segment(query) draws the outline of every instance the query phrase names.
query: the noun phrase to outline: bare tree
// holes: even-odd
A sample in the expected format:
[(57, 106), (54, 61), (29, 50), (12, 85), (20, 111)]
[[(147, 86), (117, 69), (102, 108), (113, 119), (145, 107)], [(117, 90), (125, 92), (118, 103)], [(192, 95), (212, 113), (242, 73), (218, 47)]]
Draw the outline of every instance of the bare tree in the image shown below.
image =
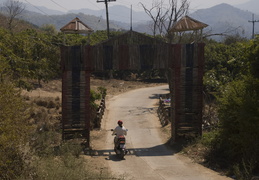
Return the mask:
[(146, 13), (146, 14), (150, 16), (153, 22), (152, 30), (154, 36), (159, 34), (159, 35), (163, 36), (167, 35), (169, 39), (169, 41), (171, 41), (170, 32), (170, 30), (174, 24), (176, 22), (182, 17), (188, 13), (189, 8), (189, 4), (190, 4), (188, 0), (153, 0), (152, 7), (148, 10), (147, 6), (142, 3), (141, 4)]
[(24, 4), (18, 1), (14, 0), (8, 0), (4, 3), (3, 8), (3, 10), (7, 16), (8, 29), (11, 31), (12, 31), (14, 19), (23, 12), (25, 8)]
[(161, 2), (155, 1), (153, 1), (152, 6), (150, 9), (147, 9), (145, 5), (141, 3), (141, 4), (145, 11), (152, 20), (152, 24), (150, 25), (153, 27), (151, 27), (153, 35), (154, 37), (157, 33), (157, 30), (159, 30), (159, 32), (160, 36), (162, 32), (160, 30), (162, 26), (163, 22), (163, 16), (162, 18), (163, 10), (164, 10), (162, 6), (162, 0)]

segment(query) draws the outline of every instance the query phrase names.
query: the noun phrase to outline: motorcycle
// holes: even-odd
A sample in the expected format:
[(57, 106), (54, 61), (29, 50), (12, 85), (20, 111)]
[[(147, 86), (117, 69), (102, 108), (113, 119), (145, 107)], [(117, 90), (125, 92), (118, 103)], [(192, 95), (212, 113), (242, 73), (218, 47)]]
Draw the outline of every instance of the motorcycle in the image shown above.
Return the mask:
[[(116, 154), (120, 159), (124, 159), (124, 157), (128, 152), (128, 150), (126, 148), (126, 139), (124, 135), (120, 136), (119, 136), (115, 145), (114, 146), (114, 150)], [(110, 130), (113, 131), (113, 129)], [(114, 142), (115, 144), (115, 141)]]

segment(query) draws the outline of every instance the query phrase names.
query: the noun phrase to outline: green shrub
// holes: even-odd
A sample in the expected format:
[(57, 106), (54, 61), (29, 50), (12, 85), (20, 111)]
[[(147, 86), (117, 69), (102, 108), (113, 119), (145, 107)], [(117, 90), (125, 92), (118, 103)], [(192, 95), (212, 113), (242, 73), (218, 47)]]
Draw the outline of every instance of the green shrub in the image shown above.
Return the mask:
[(97, 88), (100, 93), (101, 94), (103, 98), (105, 98), (107, 94), (107, 89), (103, 87), (99, 87)]
[(235, 169), (243, 170), (242, 172), (249, 175), (256, 171), (259, 171), (259, 107), (259, 80), (251, 77), (247, 77), (241, 81), (235, 81), (229, 84), (226, 88), (221, 98), (219, 98), (220, 105), (219, 110), (220, 125), (221, 129), (219, 136), (215, 139), (214, 146), (214, 153), (218, 153), (226, 161), (229, 166), (235, 167)]
[(25, 143), (29, 133), (30, 127), (28, 123), (28, 117), (27, 106), (24, 99), (20, 96), (20, 92), (16, 90), (12, 84), (6, 83), (0, 83), (0, 148), (0, 179), (11, 179), (17, 176), (22, 172), (24, 163), (23, 158), (23, 154), (21, 151), (21, 147)]

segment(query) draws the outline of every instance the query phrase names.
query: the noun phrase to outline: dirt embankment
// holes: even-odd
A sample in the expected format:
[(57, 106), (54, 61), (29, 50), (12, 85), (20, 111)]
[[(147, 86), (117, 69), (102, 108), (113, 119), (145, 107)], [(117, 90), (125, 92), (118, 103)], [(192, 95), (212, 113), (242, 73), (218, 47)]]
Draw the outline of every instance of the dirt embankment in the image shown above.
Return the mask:
[[(164, 83), (157, 83), (159, 82), (153, 83), (141, 81), (128, 81), (112, 79), (108, 80), (97, 79), (95, 78), (91, 78), (90, 84), (90, 88), (93, 90), (97, 91), (98, 86), (99, 87), (103, 87), (107, 89), (107, 95), (110, 96), (122, 93), (127, 91), (144, 87), (149, 87), (166, 84)], [(46, 83), (42, 83), (42, 86), (39, 88), (35, 88), (34, 90), (27, 92), (29, 91), (23, 91), (23, 94), (32, 97), (61, 97), (62, 87), (62, 81), (60, 80), (53, 80), (51, 81)]]

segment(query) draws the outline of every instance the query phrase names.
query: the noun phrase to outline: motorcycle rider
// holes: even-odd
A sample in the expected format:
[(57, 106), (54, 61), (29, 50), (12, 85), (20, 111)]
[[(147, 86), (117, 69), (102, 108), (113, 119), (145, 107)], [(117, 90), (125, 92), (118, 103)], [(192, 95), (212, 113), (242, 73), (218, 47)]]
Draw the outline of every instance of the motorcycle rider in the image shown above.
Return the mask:
[(118, 120), (118, 126), (113, 130), (113, 134), (111, 135), (116, 135), (114, 139), (114, 144), (116, 149), (116, 146), (118, 139), (119, 136), (126, 136), (127, 134), (127, 129), (123, 126), (123, 122), (122, 120)]

